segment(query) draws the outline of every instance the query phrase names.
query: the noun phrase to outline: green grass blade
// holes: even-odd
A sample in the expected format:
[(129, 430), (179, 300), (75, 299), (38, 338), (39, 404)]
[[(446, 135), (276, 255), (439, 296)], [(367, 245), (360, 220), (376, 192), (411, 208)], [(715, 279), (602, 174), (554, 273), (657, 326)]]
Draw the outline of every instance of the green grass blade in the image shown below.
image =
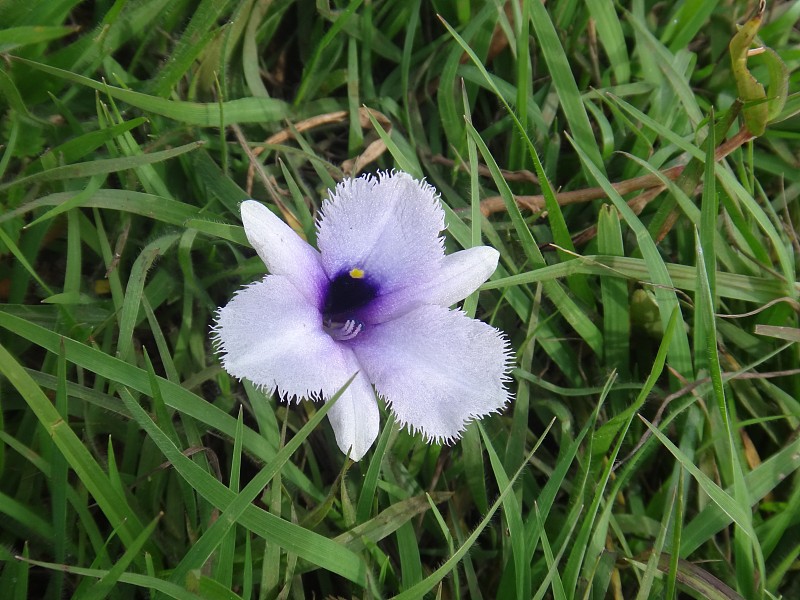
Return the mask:
[(288, 105), (280, 100), (269, 98), (245, 98), (230, 100), (223, 103), (200, 103), (169, 100), (101, 83), (80, 75), (42, 63), (16, 57), (14, 60), (53, 76), (88, 87), (146, 111), (172, 119), (182, 123), (204, 127), (216, 127), (238, 123), (252, 123), (275, 122), (289, 117), (290, 113)]
[(155, 531), (157, 526), (163, 515), (163, 513), (154, 518), (143, 530), (130, 547), (126, 549), (125, 553), (114, 563), (113, 567), (82, 596), (83, 600), (101, 600), (107, 597), (116, 587), (119, 579), (130, 566), (142, 550)]
[(127, 500), (114, 489), (106, 475), (84, 445), (70, 428), (41, 389), (22, 368), (12, 355), (0, 344), (0, 371), (19, 392), (44, 428), (52, 438), (57, 447), (81, 481), (95, 498), (99, 506), (112, 524), (119, 527), (119, 536), (129, 548), (143, 528), (141, 523), (128, 504)]
[[(665, 329), (674, 310), (680, 315), (680, 309), (667, 268), (653, 240), (642, 223), (600, 170), (596, 169), (589, 156), (585, 154), (580, 145), (575, 144), (575, 148), (583, 163), (608, 196), (634, 234), (653, 282), (656, 286), (655, 293), (658, 302), (662, 325)], [(691, 357), (687, 336), (684, 328), (679, 328), (672, 340), (673, 345), (670, 352), (670, 362), (677, 371), (688, 376), (691, 371)]]
[[(52, 352), (57, 353), (62, 341), (66, 352), (67, 360), (113, 381), (118, 384), (146, 394), (151, 393), (150, 379), (146, 371), (70, 339), (59, 336), (51, 331), (4, 312), (0, 309), (0, 327), (3, 327)], [(168, 406), (203, 423), (233, 438), (236, 430), (236, 420), (232, 417), (185, 388), (159, 377), (158, 381), (161, 394)], [(267, 461), (272, 459), (276, 451), (261, 435), (246, 427), (244, 434), (244, 448), (262, 460)], [(300, 472), (296, 467), (287, 465), (286, 475), (302, 490), (317, 499), (321, 499), (321, 495)]]
[[(182, 581), (191, 569), (199, 569), (211, 555), (214, 550), (224, 539), (227, 534), (241, 518), (244, 512), (279, 471), (312, 431), (317, 428), (331, 407), (356, 376), (352, 376), (340, 390), (321, 406), (303, 427), (275, 456), (238, 494), (233, 490), (229, 490), (236, 495), (227, 505), (222, 513), (214, 523), (192, 547), (173, 571), (170, 580), (176, 583)], [(123, 393), (123, 399), (133, 414), (139, 413), (138, 419), (142, 424), (144, 416), (138, 409), (129, 393)], [(151, 429), (156, 425), (150, 421), (147, 427)]]

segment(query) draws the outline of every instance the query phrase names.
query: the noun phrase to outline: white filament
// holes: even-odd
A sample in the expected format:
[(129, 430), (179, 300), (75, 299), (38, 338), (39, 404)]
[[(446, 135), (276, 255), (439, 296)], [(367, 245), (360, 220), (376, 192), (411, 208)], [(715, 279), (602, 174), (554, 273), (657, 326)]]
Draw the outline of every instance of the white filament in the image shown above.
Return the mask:
[(326, 332), (334, 339), (338, 341), (347, 341), (356, 337), (363, 329), (363, 324), (355, 320), (351, 319), (343, 323), (327, 322), (324, 325)]

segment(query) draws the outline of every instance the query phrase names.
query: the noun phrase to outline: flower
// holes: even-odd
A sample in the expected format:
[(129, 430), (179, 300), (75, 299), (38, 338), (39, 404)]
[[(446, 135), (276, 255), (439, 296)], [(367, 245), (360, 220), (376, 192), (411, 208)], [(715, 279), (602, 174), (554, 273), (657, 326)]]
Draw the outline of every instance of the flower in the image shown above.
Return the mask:
[(402, 424), (436, 442), (457, 440), (468, 422), (499, 410), (510, 400), (505, 386), (511, 358), (507, 340), (497, 329), (448, 307), (473, 292), (495, 271), (499, 255), (495, 249), (483, 246), (444, 255), (444, 213), (435, 188), (400, 171), (343, 180), (323, 203), (317, 227), (318, 252), (262, 204), (250, 199), (240, 205), (246, 236), (271, 273), (262, 280), (240, 289), (226, 306), (218, 310), (213, 334), (225, 371), (238, 378), (245, 378), (269, 392), (277, 389), (283, 398), (330, 398), (358, 373), (328, 413), (339, 447), (355, 461), (363, 457), (379, 433), (379, 412), (375, 391)]

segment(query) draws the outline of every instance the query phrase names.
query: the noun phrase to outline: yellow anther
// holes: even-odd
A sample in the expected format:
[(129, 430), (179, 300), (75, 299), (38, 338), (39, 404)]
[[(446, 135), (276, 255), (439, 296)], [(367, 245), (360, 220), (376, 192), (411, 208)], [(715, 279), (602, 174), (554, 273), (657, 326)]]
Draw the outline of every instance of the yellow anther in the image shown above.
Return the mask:
[(357, 268), (353, 268), (355, 269), (350, 270), (349, 274), (351, 278), (356, 279), (362, 279), (366, 273), (362, 270)]

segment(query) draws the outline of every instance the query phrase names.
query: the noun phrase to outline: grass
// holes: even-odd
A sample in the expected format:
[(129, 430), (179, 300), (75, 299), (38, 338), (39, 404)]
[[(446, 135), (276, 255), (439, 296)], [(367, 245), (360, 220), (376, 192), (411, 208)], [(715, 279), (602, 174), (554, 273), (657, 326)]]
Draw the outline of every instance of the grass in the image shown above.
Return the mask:
[[(800, 594), (800, 361), (797, 270), (800, 180), (798, 175), (800, 3), (601, 1), (500, 2), (184, 0), (0, 1), (0, 588), (12, 598), (212, 598), (394, 597), (403, 598), (792, 598)], [(338, 451), (322, 404), (285, 404), (224, 373), (209, 341), (213, 313), (237, 288), (265, 273), (239, 225), (238, 203), (251, 196), (275, 207), (293, 227), (314, 241), (314, 213), (329, 188), (345, 176), (392, 167), (425, 177), (443, 194), (451, 249), (489, 243), (502, 254), (497, 272), (463, 308), (507, 332), (516, 355), (512, 402), (504, 413), (473, 424), (454, 446), (428, 445), (384, 415), (381, 435), (364, 460), (352, 464)]]

